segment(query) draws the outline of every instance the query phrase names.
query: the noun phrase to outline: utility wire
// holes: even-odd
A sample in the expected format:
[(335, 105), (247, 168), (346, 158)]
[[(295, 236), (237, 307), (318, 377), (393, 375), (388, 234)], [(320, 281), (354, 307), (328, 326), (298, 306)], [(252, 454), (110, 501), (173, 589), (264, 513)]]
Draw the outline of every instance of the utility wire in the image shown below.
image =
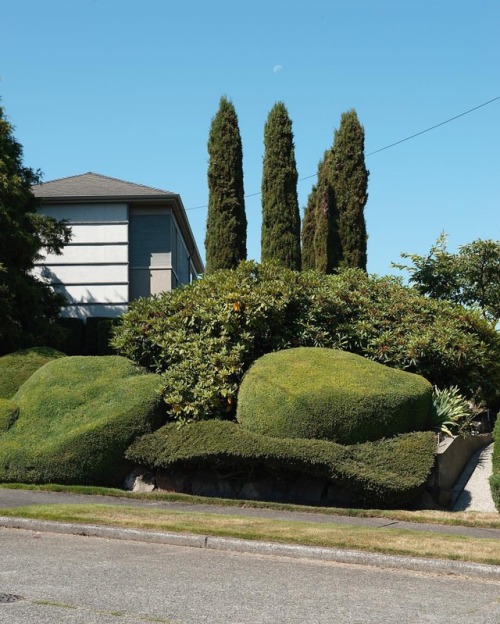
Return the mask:
[[(500, 96), (498, 96), (466, 111), (417, 133), (366, 154), (366, 157), (368, 157), (396, 146), (433, 130), (471, 113), (496, 101), (500, 100)], [(298, 179), (298, 182), (316, 177), (318, 173), (310, 175)], [(185, 210), (195, 210), (209, 207), (208, 205), (197, 206), (197, 207), (188, 208)], [(245, 199), (256, 196), (261, 194), (261, 192), (258, 192), (250, 194), (244, 196)]]

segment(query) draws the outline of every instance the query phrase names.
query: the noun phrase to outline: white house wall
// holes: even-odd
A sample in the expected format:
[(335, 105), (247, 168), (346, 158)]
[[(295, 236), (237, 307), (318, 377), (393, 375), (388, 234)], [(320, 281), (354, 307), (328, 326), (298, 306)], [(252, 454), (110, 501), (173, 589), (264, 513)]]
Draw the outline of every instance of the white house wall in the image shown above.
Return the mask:
[(54, 284), (54, 289), (66, 296), (69, 304), (63, 311), (63, 316), (68, 316), (84, 318), (90, 316), (116, 316), (126, 311), (129, 298), (128, 252), (128, 205), (124, 204), (72, 204), (44, 205), (43, 210), (44, 214), (60, 219), (66, 219), (71, 227), (73, 236), (61, 255), (48, 254), (36, 269), (37, 273)]

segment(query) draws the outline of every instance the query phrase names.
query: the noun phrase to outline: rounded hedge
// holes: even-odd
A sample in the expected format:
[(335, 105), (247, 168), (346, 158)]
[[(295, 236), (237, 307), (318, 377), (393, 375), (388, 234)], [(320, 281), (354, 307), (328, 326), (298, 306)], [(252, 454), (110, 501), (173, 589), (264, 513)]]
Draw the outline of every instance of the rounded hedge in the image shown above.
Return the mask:
[[(4, 410), (4, 433), (0, 435), (0, 481), (17, 481), (29, 483), (60, 483), (108, 485), (120, 485), (129, 467), (124, 458), (125, 449), (139, 436), (152, 431), (162, 424), (161, 409), (161, 377), (147, 372), (125, 358), (116, 356), (102, 357), (76, 356), (53, 360), (37, 370), (21, 387)], [(18, 407), (17, 415), (10, 410), (13, 403)]]
[(313, 271), (295, 272), (273, 263), (242, 262), (235, 270), (221, 270), (167, 293), (134, 301), (115, 330), (113, 346), (116, 351), (154, 372), (164, 374), (164, 398), (168, 412), (175, 420), (188, 421), (235, 415), (237, 394), (243, 375), (257, 358), (267, 353), (295, 347), (327, 347), (352, 352), (391, 367), (419, 374), (438, 387), (457, 385), (464, 396), (486, 399), (497, 396), (500, 385), (500, 335), (475, 312), (453, 304), (424, 297), (414, 289), (403, 286), (397, 278), (370, 276), (361, 270), (349, 269), (333, 275), (322, 275)]
[(46, 347), (36, 347), (19, 351), (0, 357), (0, 398), (9, 398), (13, 396), (24, 382), (38, 369), (50, 361), (66, 355), (54, 349)]
[(127, 451), (128, 458), (152, 471), (179, 469), (185, 471), (198, 468), (204, 471), (212, 469), (232, 475), (253, 475), (255, 470), (263, 469), (278, 475), (291, 471), (317, 478), (324, 478), (339, 488), (346, 488), (359, 507), (400, 507), (411, 503), (421, 492), (433, 465), (436, 447), (434, 434), (428, 431), (403, 434), (390, 439), (347, 446), (321, 440), (287, 439), (273, 438), (248, 432), (235, 422), (212, 420), (179, 426), (175, 423), (168, 424), (153, 433), (139, 438)]
[(332, 349), (303, 347), (268, 354), (257, 360), (245, 375), (238, 396), (237, 420), (245, 429), (259, 434), (282, 438), (308, 438), (329, 440), (344, 444), (353, 444), (423, 429), (427, 427), (432, 401), (432, 385), (421, 376), (393, 369), (354, 354)]

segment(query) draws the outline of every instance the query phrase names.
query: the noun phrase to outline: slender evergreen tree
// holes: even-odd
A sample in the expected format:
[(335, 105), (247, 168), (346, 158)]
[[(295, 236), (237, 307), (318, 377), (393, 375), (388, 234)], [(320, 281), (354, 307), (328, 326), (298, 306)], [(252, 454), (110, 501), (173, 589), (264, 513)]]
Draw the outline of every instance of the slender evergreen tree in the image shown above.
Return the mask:
[(314, 185), (308, 198), (307, 206), (305, 207), (302, 225), (302, 230), (301, 234), (302, 238), (302, 248), (301, 252), (302, 270), (316, 269), (315, 261), (314, 238), (316, 226), (317, 185)]
[(264, 132), (264, 156), (262, 186), (262, 210), (261, 255), (262, 260), (276, 260), (286, 267), (298, 271), (301, 266), (300, 233), (300, 217), (297, 194), (297, 174), (292, 126), (287, 110), (283, 102), (277, 102), (269, 113)]
[(338, 214), (332, 180), (333, 156), (332, 149), (326, 151), (323, 160), (319, 163), (316, 197), (316, 214), (314, 236), (314, 247), (315, 269), (322, 273), (331, 274), (338, 265), (340, 246), (338, 234)]
[(208, 143), (209, 161), (208, 172), (209, 201), (205, 242), (206, 256), (206, 269), (207, 273), (220, 269), (231, 269), (236, 267), (240, 261), (246, 259), (247, 252), (246, 245), (247, 222), (245, 213), (242, 157), (242, 145), (236, 112), (233, 103), (223, 96), (220, 101), (219, 109), (212, 121)]
[(354, 267), (366, 270), (367, 258), (367, 235), (364, 210), (368, 197), (367, 189), (369, 173), (365, 166), (364, 145), (364, 129), (358, 119), (357, 112), (353, 109), (342, 114), (339, 128), (335, 133), (332, 155), (330, 176), (335, 200), (337, 218), (338, 238), (340, 249), (335, 253), (334, 264), (339, 267)]

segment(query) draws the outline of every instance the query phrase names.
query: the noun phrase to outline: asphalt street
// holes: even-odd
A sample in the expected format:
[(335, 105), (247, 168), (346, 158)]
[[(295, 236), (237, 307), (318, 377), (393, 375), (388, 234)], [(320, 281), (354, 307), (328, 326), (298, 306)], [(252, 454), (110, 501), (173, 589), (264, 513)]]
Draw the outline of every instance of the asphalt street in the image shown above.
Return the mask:
[(0, 528), (0, 623), (5, 624), (90, 624), (162, 622), (173, 624), (261, 624), (406, 623), (497, 624), (500, 620), (500, 582), (492, 580), (384, 569), (314, 560), (210, 550), (167, 545)]

